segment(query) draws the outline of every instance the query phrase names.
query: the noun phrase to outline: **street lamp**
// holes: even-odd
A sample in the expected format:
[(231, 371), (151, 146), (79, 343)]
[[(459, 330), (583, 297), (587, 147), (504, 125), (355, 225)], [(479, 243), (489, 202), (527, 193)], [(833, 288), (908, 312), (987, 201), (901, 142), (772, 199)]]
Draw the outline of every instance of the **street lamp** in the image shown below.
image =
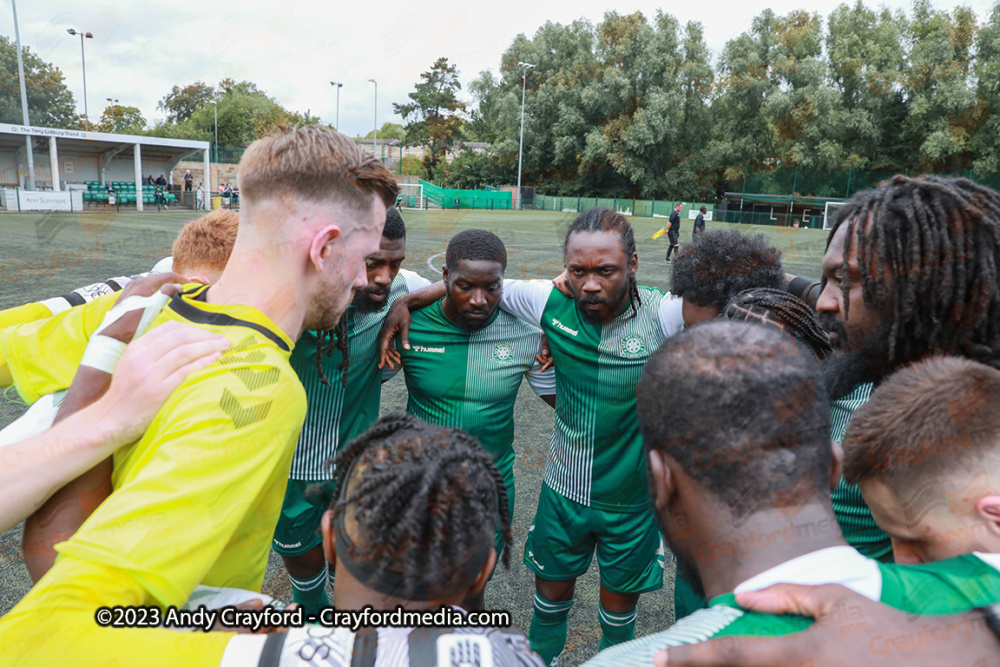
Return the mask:
[[(119, 109), (115, 108), (113, 113), (114, 113), (116, 125), (116, 133), (120, 133), (120, 114)], [(107, 101), (111, 103), (113, 108), (118, 106), (119, 101), (118, 99), (106, 98)]]
[(87, 124), (87, 129), (90, 130), (89, 113), (87, 103), (86, 80), (84, 44), (84, 38), (93, 38), (93, 33), (78, 31), (72, 28), (66, 30), (71, 35), (79, 35), (81, 39), (81, 54), (83, 74), (83, 84), (85, 111), (85, 117)]
[(373, 154), (378, 158), (377, 151), (377, 128), (378, 130), (377, 121), (377, 82), (374, 78), (367, 80), (375, 85), (375, 98), (374, 121), (374, 131)]
[(330, 84), (336, 87), (337, 95), (336, 118), (336, 128), (339, 133), (339, 96), (340, 88), (344, 85), (339, 82), (335, 82), (331, 81)]
[(208, 102), (214, 105), (215, 119), (215, 162), (218, 163), (218, 148), (219, 144), (218, 131), (217, 106), (217, 101), (212, 100)]
[(518, 66), (523, 67), (522, 86), (522, 105), (519, 150), (518, 177), (517, 187), (518, 195), (518, 209), (523, 210), (521, 185), (522, 171), (523, 143), (524, 115), (526, 82), (526, 76), (528, 69), (536, 67), (533, 65), (519, 61)]
[[(27, 90), (24, 72), (22, 53), (19, 36), (19, 30), (16, 9), (16, 0), (12, 0), (13, 17), (18, 65), (23, 124), (30, 129), (30, 119), (27, 102)], [(25, 135), (27, 164), (26, 188), (29, 192), (35, 189), (34, 178), (34, 169), (32, 135)], [(20, 175), (18, 175), (18, 183), (20, 186)]]

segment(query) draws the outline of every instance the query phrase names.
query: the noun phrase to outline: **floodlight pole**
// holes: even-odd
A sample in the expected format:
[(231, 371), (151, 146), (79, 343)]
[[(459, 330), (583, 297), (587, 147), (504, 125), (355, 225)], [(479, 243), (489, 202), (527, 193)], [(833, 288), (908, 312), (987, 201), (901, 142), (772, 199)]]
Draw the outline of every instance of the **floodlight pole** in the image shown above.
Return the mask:
[[(25, 78), (22, 53), (19, 36), (19, 31), (16, 10), (16, 0), (12, 0), (13, 16), (17, 54), (23, 122), (26, 127), (30, 127), (30, 118), (27, 103)], [(34, 168), (32, 138), (30, 134), (25, 137), (28, 169), (27, 168), (26, 190), (34, 190)]]
[(83, 86), (85, 110), (85, 117), (88, 131), (91, 129), (89, 118), (89, 114), (87, 98), (85, 61), (84, 38), (93, 38), (92, 33), (79, 31), (71, 28), (66, 31), (71, 35), (79, 35), (81, 40), (81, 53), (83, 76)]
[[(120, 133), (120, 110), (116, 108), (115, 111), (116, 133)], [(117, 107), (119, 103), (119, 99), (106, 98), (107, 101), (112, 103), (113, 107)]]
[(339, 96), (340, 88), (344, 85), (340, 82), (336, 82), (330, 81), (331, 85), (335, 86), (337, 94), (336, 111), (336, 128), (338, 132), (340, 132), (339, 121)]
[(522, 103), (520, 132), (519, 151), (518, 174), (517, 188), (518, 196), (518, 210), (523, 210), (522, 193), (521, 189), (522, 175), (523, 141), (524, 119), (525, 98), (526, 84), (526, 76), (528, 69), (535, 67), (535, 65), (519, 62), (518, 66), (523, 67), (522, 86)]
[(367, 80), (375, 84), (375, 97), (374, 120), (374, 130), (373, 151), (373, 155), (378, 158), (377, 149), (377, 132), (378, 128), (377, 123), (377, 82), (374, 78)]
[(215, 118), (215, 162), (218, 163), (218, 131), (217, 108), (217, 101), (212, 100), (208, 102), (213, 104), (214, 108)]

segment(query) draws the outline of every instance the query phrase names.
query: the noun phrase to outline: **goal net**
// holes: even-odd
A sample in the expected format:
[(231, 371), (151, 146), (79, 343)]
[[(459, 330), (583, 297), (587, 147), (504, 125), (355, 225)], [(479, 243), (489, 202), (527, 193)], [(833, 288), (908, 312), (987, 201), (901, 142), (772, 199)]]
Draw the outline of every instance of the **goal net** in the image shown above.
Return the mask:
[(825, 203), (823, 219), (823, 229), (828, 230), (832, 229), (839, 209), (846, 205), (848, 202), (828, 202)]
[(425, 204), (423, 186), (421, 183), (414, 184), (400, 183), (399, 185), (400, 193), (397, 198), (397, 208), (404, 209), (425, 209)]

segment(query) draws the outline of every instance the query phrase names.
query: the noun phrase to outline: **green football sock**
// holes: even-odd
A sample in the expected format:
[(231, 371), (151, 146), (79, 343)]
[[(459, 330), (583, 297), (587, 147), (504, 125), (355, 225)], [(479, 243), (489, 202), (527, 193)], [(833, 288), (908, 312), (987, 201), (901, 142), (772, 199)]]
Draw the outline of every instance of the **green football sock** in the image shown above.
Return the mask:
[(601, 605), (599, 605), (599, 614), (602, 636), (599, 646), (599, 651), (609, 647), (635, 638), (635, 623), (638, 611), (634, 610), (621, 614), (610, 613)]
[(529, 643), (532, 650), (539, 654), (546, 665), (551, 664), (552, 660), (561, 653), (565, 645), (567, 637), (567, 620), (569, 611), (573, 604), (573, 599), (559, 602), (548, 601), (536, 592), (535, 596), (534, 609), (528, 635)]
[(330, 606), (326, 590), (328, 571), (327, 563), (324, 563), (322, 569), (314, 576), (307, 579), (298, 579), (289, 575), (294, 601), (302, 607), (306, 616), (318, 614), (322, 607)]

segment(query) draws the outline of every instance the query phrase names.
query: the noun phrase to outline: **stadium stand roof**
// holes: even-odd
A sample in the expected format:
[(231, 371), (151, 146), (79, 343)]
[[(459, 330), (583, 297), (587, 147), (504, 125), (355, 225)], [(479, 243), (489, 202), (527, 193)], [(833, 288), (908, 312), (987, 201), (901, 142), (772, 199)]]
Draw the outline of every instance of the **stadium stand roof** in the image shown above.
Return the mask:
[[(167, 174), (182, 160), (200, 151), (204, 152), (206, 178), (210, 179), (209, 142), (31, 126), (0, 123), (0, 186), (25, 187), (27, 168), (27, 154), (25, 136), (32, 136), (32, 143), (36, 188), (60, 192), (71, 188), (82, 187), (89, 181), (134, 181), (141, 191), (142, 176)], [(212, 192), (211, 182), (205, 182), (206, 192)], [(141, 200), (137, 205), (138, 210), (142, 210)]]

